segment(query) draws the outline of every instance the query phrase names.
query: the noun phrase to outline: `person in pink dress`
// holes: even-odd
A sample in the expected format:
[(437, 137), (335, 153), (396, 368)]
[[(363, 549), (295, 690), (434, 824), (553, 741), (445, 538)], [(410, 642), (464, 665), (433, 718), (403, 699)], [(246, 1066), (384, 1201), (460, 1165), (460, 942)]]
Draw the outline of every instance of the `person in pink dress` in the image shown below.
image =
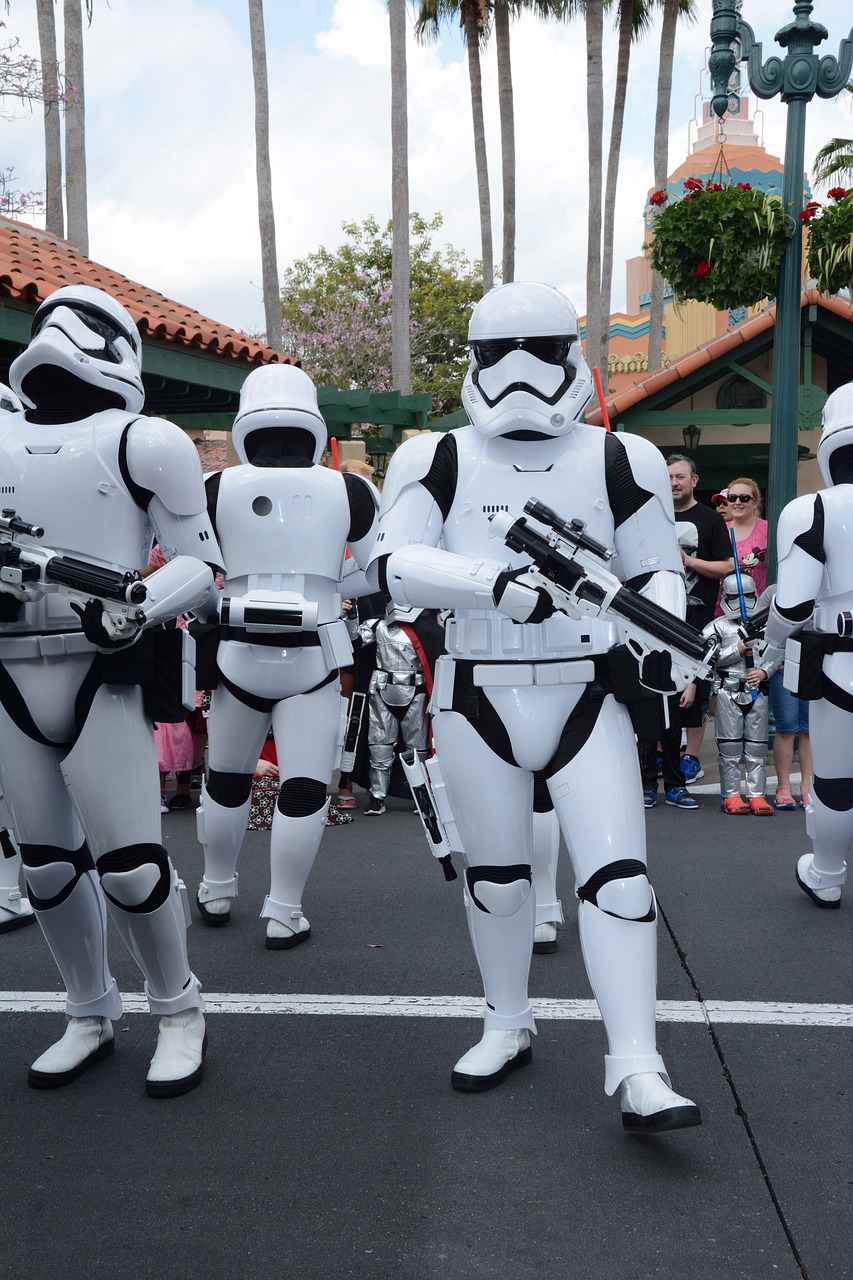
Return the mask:
[(767, 567), (766, 563), (768, 536), (768, 522), (761, 517), (762, 497), (756, 482), (750, 478), (740, 477), (728, 483), (727, 494), (729, 527), (734, 530), (737, 549), (737, 559), (741, 572), (752, 577), (759, 595), (766, 589)]

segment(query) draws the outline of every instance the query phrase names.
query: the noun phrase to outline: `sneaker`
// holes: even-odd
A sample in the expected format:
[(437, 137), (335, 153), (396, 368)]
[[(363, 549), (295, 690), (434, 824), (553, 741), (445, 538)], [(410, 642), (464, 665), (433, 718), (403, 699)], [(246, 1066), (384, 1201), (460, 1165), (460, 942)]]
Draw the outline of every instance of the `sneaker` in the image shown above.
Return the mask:
[(643, 789), (644, 807), (647, 809), (654, 807), (657, 802), (657, 790), (649, 787)]
[(161, 793), (160, 804), (160, 810), (161, 814), (168, 814), (170, 810), (164, 793)]
[(747, 815), (751, 812), (750, 807), (746, 802), (741, 795), (737, 795), (729, 796), (721, 801), (721, 808), (724, 813), (736, 816)]
[(368, 794), (367, 803), (364, 810), (364, 814), (368, 816), (380, 816), (386, 813), (385, 805), (383, 800), (375, 797), (371, 794)]
[(699, 759), (695, 756), (686, 753), (681, 756), (680, 761), (681, 770), (686, 783), (691, 783), (705, 777), (704, 772)]
[(694, 810), (699, 808), (698, 802), (692, 797), (689, 794), (685, 787), (678, 787), (665, 791), (665, 804), (687, 810)]

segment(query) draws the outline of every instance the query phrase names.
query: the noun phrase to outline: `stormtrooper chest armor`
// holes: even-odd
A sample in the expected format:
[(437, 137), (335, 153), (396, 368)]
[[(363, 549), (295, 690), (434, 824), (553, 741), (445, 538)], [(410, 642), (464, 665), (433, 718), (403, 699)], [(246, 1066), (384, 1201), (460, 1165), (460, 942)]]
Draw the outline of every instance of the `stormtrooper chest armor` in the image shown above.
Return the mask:
[(228, 581), (294, 573), (337, 581), (341, 573), (350, 522), (349, 506), (343, 476), (319, 465), (305, 468), (261, 468), (245, 465), (223, 471), (217, 500), (216, 527), (225, 562)]

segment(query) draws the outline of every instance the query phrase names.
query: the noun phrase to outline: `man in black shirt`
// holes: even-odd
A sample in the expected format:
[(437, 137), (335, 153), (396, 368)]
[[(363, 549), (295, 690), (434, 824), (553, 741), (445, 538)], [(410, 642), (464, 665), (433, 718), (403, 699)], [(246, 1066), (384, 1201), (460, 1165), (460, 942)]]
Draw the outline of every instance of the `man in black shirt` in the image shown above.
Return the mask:
[[(697, 502), (695, 492), (699, 476), (694, 460), (682, 454), (672, 454), (667, 459), (676, 523), (688, 522), (695, 526), (698, 536), (697, 553), (690, 555), (682, 549), (688, 596), (687, 622), (700, 630), (714, 617), (720, 582), (728, 574), (734, 572), (734, 561), (729, 533), (725, 522), (719, 513)], [(692, 781), (699, 772), (699, 751), (703, 740), (710, 689), (709, 682), (700, 681), (693, 706), (681, 712), (680, 727), (686, 728), (687, 748), (681, 764), (687, 780)]]

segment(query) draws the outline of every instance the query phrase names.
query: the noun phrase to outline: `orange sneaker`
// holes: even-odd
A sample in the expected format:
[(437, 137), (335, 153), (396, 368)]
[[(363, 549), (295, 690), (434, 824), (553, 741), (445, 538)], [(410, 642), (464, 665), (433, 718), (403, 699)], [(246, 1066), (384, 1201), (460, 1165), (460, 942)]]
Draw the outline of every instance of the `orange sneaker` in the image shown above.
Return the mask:
[(768, 802), (763, 795), (758, 797), (754, 797), (749, 800), (749, 811), (756, 816), (773, 816), (775, 811), (772, 805)]
[(739, 794), (727, 797), (721, 801), (721, 808), (723, 812), (729, 815), (747, 815), (751, 812), (750, 807)]

